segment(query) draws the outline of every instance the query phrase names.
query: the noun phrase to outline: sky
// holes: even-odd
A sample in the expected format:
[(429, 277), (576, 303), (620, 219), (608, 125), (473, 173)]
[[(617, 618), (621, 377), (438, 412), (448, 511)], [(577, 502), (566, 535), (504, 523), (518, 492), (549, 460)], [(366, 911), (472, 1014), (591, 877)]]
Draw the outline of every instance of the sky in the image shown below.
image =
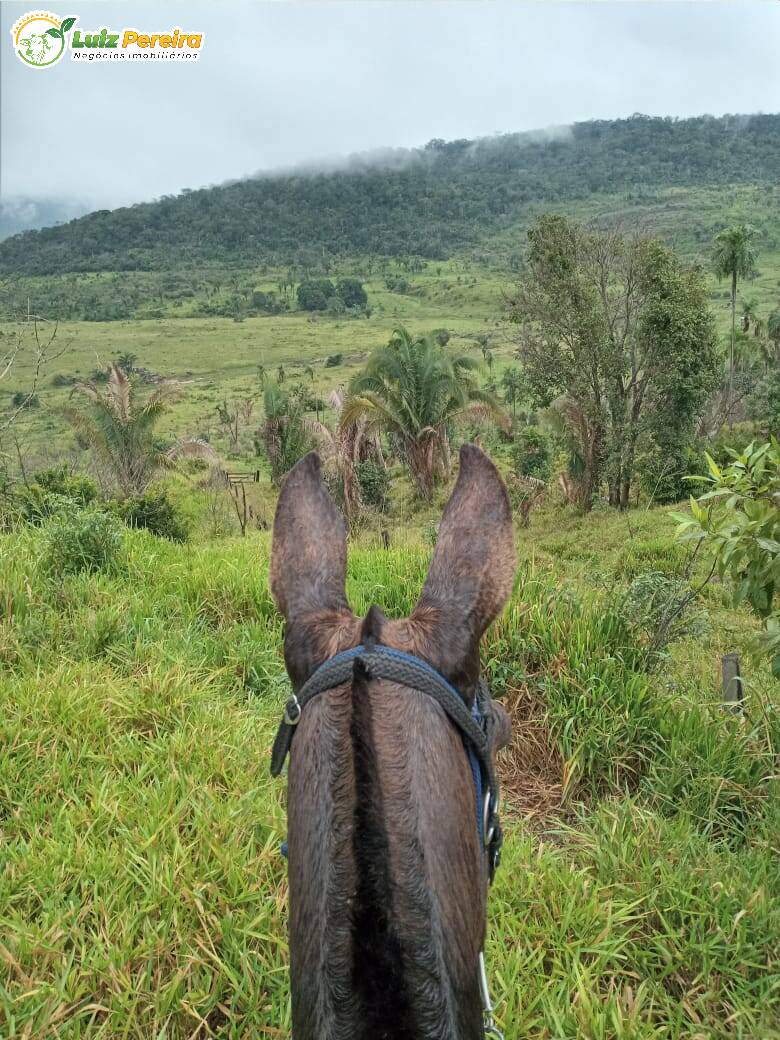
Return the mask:
[(3, 0), (0, 11), (0, 199), (8, 205), (18, 198), (66, 199), (85, 208), (111, 207), (309, 161), (385, 147), (422, 145), (431, 138), (475, 137), (641, 113), (678, 116), (780, 111), (780, 0), (565, 2), (509, 0), (276, 0), (272, 2), (87, 2), (54, 0), (50, 10), (61, 18), (77, 15), (76, 28), (170, 32), (174, 27), (206, 34), (198, 64), (76, 64), (67, 57), (49, 69), (31, 70), (14, 55), (9, 29), (31, 6)]

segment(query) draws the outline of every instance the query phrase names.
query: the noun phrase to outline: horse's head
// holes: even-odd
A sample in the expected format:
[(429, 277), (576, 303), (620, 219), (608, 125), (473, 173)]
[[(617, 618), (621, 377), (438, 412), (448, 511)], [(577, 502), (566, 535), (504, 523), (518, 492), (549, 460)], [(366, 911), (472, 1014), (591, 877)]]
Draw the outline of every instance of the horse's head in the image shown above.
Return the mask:
[[(288, 806), (293, 1023), (296, 1040), (328, 1040), (336, 1037), (477, 1038), (482, 1029), (477, 970), (485, 923), (487, 866), (477, 821), (474, 782), (462, 735), (440, 704), (411, 679), (371, 675), (360, 660), (346, 680), (311, 701), (301, 717), (290, 760)], [(294, 689), (299, 690), (326, 661), (356, 645), (390, 647), (431, 665), (471, 708), (479, 679), (479, 639), (509, 597), (516, 565), (509, 498), (494, 466), (478, 448), (467, 444), (461, 449), (459, 477), (441, 522), (435, 550), (420, 599), (408, 619), (388, 619), (374, 606), (363, 620), (354, 616), (346, 599), (346, 528), (322, 481), (318, 457), (310, 453), (291, 471), (281, 490), (274, 527), (270, 588), (286, 620), (285, 659)], [(491, 739), (496, 746), (508, 740), (510, 724), (502, 708), (495, 704)]]

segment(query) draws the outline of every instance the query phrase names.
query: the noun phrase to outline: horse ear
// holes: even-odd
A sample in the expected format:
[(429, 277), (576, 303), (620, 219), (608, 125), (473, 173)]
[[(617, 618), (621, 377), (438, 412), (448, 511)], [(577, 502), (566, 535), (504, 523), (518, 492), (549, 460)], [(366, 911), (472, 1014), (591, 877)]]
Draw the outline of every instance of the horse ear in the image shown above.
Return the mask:
[(484, 453), (472, 443), (461, 447), (459, 476), (442, 518), (435, 550), (421, 596), (410, 619), (420, 649), (428, 659), (459, 688), (469, 690), (477, 680), (479, 669), (479, 642), (485, 630), (504, 607), (511, 592), (516, 566), (511, 508), (506, 489), (494, 465)]
[(321, 468), (319, 456), (313, 451), (299, 461), (283, 481), (275, 515), (270, 574), (271, 591), (278, 608), (286, 617), (285, 660), (293, 686), (297, 689), (321, 663), (354, 643), (359, 623), (350, 610), (345, 593), (346, 561), (346, 526), (343, 518), (330, 497), (321, 476)]
[(349, 610), (345, 592), (346, 560), (346, 527), (343, 517), (332, 501), (323, 481), (319, 456), (313, 451), (299, 461), (284, 479), (275, 513), (270, 574), (271, 592), (278, 607), (289, 623), (309, 614)]

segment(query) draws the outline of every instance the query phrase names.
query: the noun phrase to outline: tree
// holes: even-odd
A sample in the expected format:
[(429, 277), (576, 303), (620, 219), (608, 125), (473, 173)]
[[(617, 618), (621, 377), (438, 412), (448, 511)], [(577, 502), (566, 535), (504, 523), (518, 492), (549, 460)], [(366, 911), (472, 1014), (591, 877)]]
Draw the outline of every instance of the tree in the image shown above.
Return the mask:
[(405, 328), (396, 328), (387, 346), (374, 352), (362, 373), (351, 382), (349, 396), (342, 409), (341, 427), (365, 417), (368, 430), (381, 429), (392, 435), (399, 444), (418, 491), (424, 499), (430, 499), (436, 480), (449, 474), (449, 428), (453, 423), (469, 418), (495, 421), (506, 426), (506, 418), (494, 396), (478, 388), (473, 372), (476, 368), (475, 360), (467, 356), (450, 357), (430, 336), (413, 337)]
[(322, 311), (326, 309), (328, 301), (336, 294), (336, 290), (332, 282), (328, 279), (318, 279), (314, 280), (308, 280), (300, 283), (297, 289), (297, 297), (300, 308), (309, 311)]
[(223, 402), (215, 406), (220, 426), (229, 440), (231, 450), (235, 452), (239, 444), (242, 422), (248, 422), (251, 417), (255, 402), (252, 397), (241, 397), (235, 396), (229, 402), (226, 396)]
[(126, 351), (117, 355), (116, 362), (117, 366), (123, 370), (127, 375), (131, 375), (134, 370), (138, 359), (136, 354), (132, 352)]
[(516, 416), (516, 410), (517, 404), (522, 398), (524, 385), (520, 369), (516, 366), (511, 366), (504, 370), (501, 379), (501, 383), (504, 389), (504, 399), (506, 403), (511, 405), (513, 416)]
[(260, 433), (264, 449), (270, 465), (272, 481), (278, 486), (284, 476), (300, 458), (315, 446), (315, 438), (312, 426), (305, 418), (305, 403), (300, 393), (284, 390), (277, 384), (269, 384), (264, 391), (264, 403), (265, 419)]
[(163, 382), (143, 401), (137, 401), (134, 383), (118, 365), (111, 364), (104, 389), (92, 383), (77, 384), (72, 391), (87, 399), (88, 406), (85, 410), (69, 406), (62, 412), (83, 445), (91, 449), (106, 468), (123, 496), (143, 494), (158, 470), (174, 468), (182, 458), (198, 458), (213, 462), (217, 455), (208, 444), (197, 438), (185, 438), (167, 446), (160, 446), (155, 437), (155, 429), (179, 389), (175, 382)]
[(360, 280), (356, 278), (343, 278), (338, 280), (336, 287), (336, 294), (347, 308), (353, 307), (363, 309), (367, 306), (368, 300), (367, 295)]
[(658, 240), (639, 235), (625, 237), (617, 231), (590, 230), (559, 215), (543, 215), (530, 231), (526, 270), (509, 302), (510, 318), (522, 328), (517, 354), (523, 360), (526, 379), (540, 406), (559, 400), (559, 412), (579, 450), (581, 507), (588, 511), (601, 480), (606, 475), (611, 505), (625, 508), (628, 504), (639, 438), (672, 428), (668, 409), (673, 409), (675, 437), (693, 436), (693, 421), (714, 383), (717, 364), (714, 329), (700, 271), (683, 268), (672, 252)]
[(358, 514), (362, 505), (362, 494), (360, 476), (360, 467), (369, 464), (384, 473), (386, 467), (378, 429), (372, 428), (368, 416), (362, 415), (350, 421), (342, 421), (345, 397), (341, 390), (333, 390), (327, 399), (337, 415), (336, 431), (332, 432), (324, 424), (316, 423), (311, 428), (323, 460), (324, 471), (331, 484), (338, 489), (346, 515), (350, 520)]
[(732, 314), (729, 369), (729, 401), (733, 394), (734, 358), (736, 327), (736, 300), (738, 279), (750, 277), (755, 271), (757, 257), (751, 243), (756, 233), (755, 229), (744, 223), (721, 230), (714, 239), (712, 260), (715, 273), (719, 280), (725, 277), (731, 278), (731, 310)]

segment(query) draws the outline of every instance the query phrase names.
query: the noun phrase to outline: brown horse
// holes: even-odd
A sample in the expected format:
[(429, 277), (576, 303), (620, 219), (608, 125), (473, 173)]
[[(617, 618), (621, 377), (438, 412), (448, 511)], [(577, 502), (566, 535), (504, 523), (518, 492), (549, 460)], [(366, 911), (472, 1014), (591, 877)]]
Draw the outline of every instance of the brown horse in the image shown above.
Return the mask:
[[(371, 677), (356, 666), (353, 679), (313, 699), (301, 716), (290, 758), (288, 788), (291, 989), (294, 1040), (477, 1040), (484, 1035), (477, 963), (486, 930), (487, 862), (475, 820), (475, 790), (462, 737), (435, 699), (395, 682)], [(346, 528), (323, 483), (317, 454), (309, 454), (296, 465), (284, 482), (274, 520), (271, 591), (286, 620), (285, 661), (295, 691), (326, 661), (361, 642), (395, 648), (428, 662), (472, 704), (479, 677), (479, 639), (509, 598), (516, 564), (510, 506), (504, 485), (491, 461), (474, 445), (461, 448), (459, 477), (441, 522), (437, 544), (420, 599), (408, 620), (389, 620), (374, 606), (363, 620), (352, 613), (345, 596)], [(509, 740), (509, 717), (496, 705), (500, 718), (495, 745)]]

